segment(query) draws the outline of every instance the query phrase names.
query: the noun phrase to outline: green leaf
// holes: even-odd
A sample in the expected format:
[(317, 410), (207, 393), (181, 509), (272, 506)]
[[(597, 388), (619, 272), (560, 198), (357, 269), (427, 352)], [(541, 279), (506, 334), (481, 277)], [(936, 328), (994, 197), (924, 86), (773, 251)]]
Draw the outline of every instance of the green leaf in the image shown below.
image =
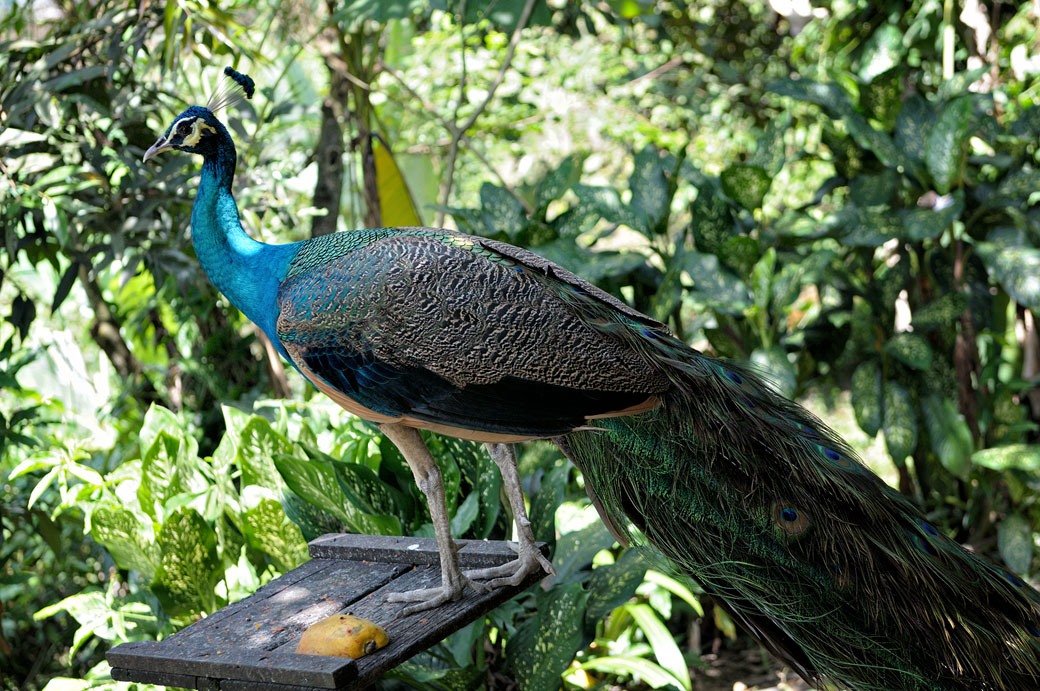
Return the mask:
[(556, 537), (555, 512), (564, 499), (568, 476), (570, 468), (566, 463), (554, 468), (544, 477), (536, 494), (531, 500), (529, 514), (533, 535), (537, 541), (546, 542), (550, 548), (550, 555), (556, 551)]
[(457, 536), (466, 532), (473, 523), (476, 518), (479, 511), (479, 498), (477, 494), (470, 492), (465, 499), (457, 508), (455, 514), (451, 519), (450, 525), (452, 535)]
[[(161, 561), (159, 549), (153, 538), (151, 526), (142, 523), (140, 517), (123, 508), (103, 506), (95, 510), (91, 516), (91, 536), (108, 550), (117, 566), (123, 569), (139, 571), (149, 582), (154, 577), (157, 564)], [(146, 529), (147, 535), (143, 534)]]
[(904, 68), (900, 65), (888, 69), (874, 77), (860, 89), (860, 104), (863, 110), (881, 124), (883, 130), (890, 131), (894, 126), (902, 105)]
[(828, 222), (841, 239), (844, 245), (855, 247), (879, 247), (894, 238), (902, 237), (903, 226), (898, 216), (886, 208), (861, 208), (853, 204), (848, 204)]
[(905, 387), (894, 381), (887, 381), (884, 385), (883, 427), (886, 447), (897, 466), (902, 466), (915, 449), (917, 440), (917, 427), (916, 412), (911, 395)]
[(556, 586), (544, 597), (540, 597), (536, 613), (521, 625), (507, 643), (507, 660), (521, 691), (537, 691), (559, 688), (561, 682), (560, 678), (581, 646), (585, 604), (589, 596), (579, 582)]
[(635, 156), (634, 169), (629, 181), (631, 192), (631, 206), (637, 229), (649, 237), (666, 229), (662, 225), (668, 214), (670, 202), (669, 186), (659, 154), (653, 146), (647, 146)]
[(720, 265), (718, 257), (689, 250), (684, 254), (684, 267), (694, 284), (694, 296), (708, 304), (712, 308), (728, 314), (739, 314), (751, 303), (747, 288), (742, 280)]
[(932, 351), (926, 339), (914, 333), (905, 332), (893, 335), (885, 344), (883, 348), (885, 352), (911, 368), (919, 370), (926, 370), (930, 367), (932, 360)]
[(293, 454), (292, 444), (283, 436), (274, 430), (266, 419), (253, 415), (242, 429), (238, 439), (236, 458), (242, 472), (241, 481), (243, 486), (258, 485), (276, 493), (282, 489), (282, 481), (273, 461), (276, 454)]
[(257, 487), (246, 487), (242, 494), (243, 510), (236, 524), (244, 535), (250, 546), (272, 557), (282, 571), (289, 571), (308, 559), (307, 545), (300, 530), (288, 517), (279, 502), (263, 495)]
[(581, 664), (581, 669), (613, 675), (637, 678), (652, 688), (679, 687), (681, 682), (661, 667), (643, 658), (632, 656), (604, 656), (591, 659)]
[(967, 479), (971, 469), (971, 459), (974, 448), (974, 444), (970, 429), (952, 401), (932, 395), (924, 399), (921, 406), (922, 418), (931, 443), (931, 447), (945, 469), (953, 475), (963, 480)]
[(859, 77), (865, 82), (869, 82), (894, 67), (900, 64), (905, 50), (902, 33), (896, 25), (886, 23), (877, 28), (864, 43), (860, 59)]
[(366, 514), (346, 491), (349, 482), (341, 482), (334, 462), (314, 458), (306, 460), (283, 454), (277, 454), (274, 459), (275, 466), (290, 489), (306, 501), (335, 517), (352, 532), (391, 535), (398, 535), (402, 533), (400, 520), (393, 516)]
[(174, 436), (161, 430), (151, 446), (143, 455), (141, 470), (141, 481), (136, 493), (142, 509), (153, 519), (161, 519), (163, 515), (163, 508), (167, 501), (178, 494), (201, 492), (209, 485), (198, 471), (197, 444), (190, 436)]
[(733, 221), (729, 206), (716, 192), (714, 187), (708, 183), (698, 188), (698, 195), (690, 207), (691, 219), (689, 232), (694, 239), (697, 250), (710, 254), (715, 254), (731, 236), (733, 229)]
[(223, 569), (216, 550), (216, 534), (198, 512), (190, 508), (180, 508), (167, 518), (160, 531), (157, 538), (161, 554), (161, 559), (151, 587), (168, 615), (192, 614), (204, 612), (211, 613), (217, 609), (214, 588), (223, 574)]
[(977, 451), (972, 456), (972, 462), (977, 465), (997, 470), (1015, 469), (1023, 471), (1034, 472), (1040, 470), (1040, 445), (1026, 444), (1011, 444)]
[(554, 560), (554, 565), (557, 571), (557, 583), (566, 583), (583, 579), (583, 573), (592, 563), (594, 557), (599, 551), (612, 547), (615, 543), (614, 538), (601, 521), (596, 521), (583, 529), (564, 534), (558, 539)]
[(759, 166), (746, 164), (734, 164), (722, 171), (720, 178), (723, 191), (731, 198), (747, 210), (752, 211), (761, 207), (763, 200), (771, 185), (772, 179), (766, 171)]
[(991, 243), (976, 244), (976, 251), (992, 275), (1015, 301), (1040, 314), (1040, 249), (1021, 247), (1000, 247)]
[(742, 275), (746, 275), (750, 272), (752, 267), (762, 255), (761, 245), (757, 239), (741, 235), (728, 238), (715, 253), (722, 262)]
[(917, 163), (924, 163), (926, 152), (926, 144), (936, 118), (933, 108), (921, 95), (916, 93), (909, 96), (904, 100), (895, 124), (895, 145)]
[(939, 194), (945, 194), (959, 184), (967, 154), (967, 144), (974, 125), (974, 119), (971, 96), (963, 96), (952, 101), (943, 108), (928, 137), (925, 153), (925, 163)]
[(691, 689), (689, 670), (682, 653), (676, 644), (674, 638), (651, 607), (646, 604), (640, 603), (628, 605), (626, 609), (646, 637), (657, 660), (660, 665), (678, 679), (683, 689)]
[(537, 190), (537, 207), (542, 213), (548, 207), (549, 203), (560, 198), (580, 179), (582, 163), (582, 157), (578, 154), (571, 154), (563, 159), (557, 168), (549, 173), (539, 182)]
[(160, 433), (165, 432), (169, 435), (176, 438), (188, 438), (182, 421), (171, 411), (166, 408), (152, 403), (145, 415), (138, 438), (140, 448), (144, 451), (151, 447)]
[(853, 110), (853, 106), (848, 96), (837, 84), (831, 83), (824, 84), (805, 79), (794, 80), (786, 79), (772, 82), (768, 85), (767, 89), (780, 95), (794, 98), (798, 100), (814, 103), (823, 107), (833, 117), (839, 117)]
[(849, 133), (860, 146), (873, 152), (884, 165), (902, 172), (911, 173), (917, 171), (913, 160), (897, 147), (890, 136), (886, 133), (878, 130), (869, 124), (867, 120), (857, 113), (850, 113), (845, 115), (844, 120)]
[(645, 578), (646, 582), (662, 587), (686, 602), (698, 616), (704, 616), (704, 611), (702, 605), (688, 586), (684, 583), (672, 577), (652, 569), (646, 572)]
[(1029, 574), (1033, 553), (1033, 537), (1030, 522), (1020, 514), (1013, 514), (1006, 517), (998, 526), (998, 547), (1001, 557), (1010, 570), (1018, 574)]
[(931, 329), (949, 325), (956, 321), (968, 305), (968, 299), (963, 293), (955, 292), (946, 294), (919, 308), (913, 312), (911, 323), (915, 329)]
[(760, 370), (781, 395), (787, 398), (793, 397), (797, 384), (797, 375), (783, 347), (777, 346), (772, 346), (768, 348), (757, 348), (751, 353), (750, 362)]
[(851, 400), (857, 422), (861, 429), (869, 436), (874, 437), (880, 429), (882, 424), (883, 394), (881, 372), (877, 360), (869, 360), (860, 364), (852, 375), (851, 386)]
[(504, 188), (485, 182), (480, 188), (481, 216), (485, 230), (484, 235), (492, 237), (503, 233), (514, 242), (521, 238), (528, 225), (525, 209), (521, 203)]
[(636, 549), (626, 549), (613, 564), (599, 566), (593, 570), (585, 590), (590, 593), (585, 614), (587, 628), (591, 628), (598, 621), (631, 598), (642, 581), (648, 565)]
[(779, 117), (770, 118), (764, 131), (757, 141), (756, 151), (748, 160), (749, 165), (760, 167), (771, 177), (776, 176), (783, 167), (786, 157), (783, 137), (791, 122), (791, 113), (787, 110)]
[(877, 174), (862, 174), (855, 177), (850, 181), (850, 198), (857, 207), (867, 207), (889, 204), (896, 190), (898, 182), (898, 176), (891, 169), (887, 169)]
[(962, 190), (957, 190), (952, 195), (953, 201), (940, 210), (924, 209), (916, 209), (908, 212), (902, 217), (907, 239), (911, 241), (918, 241), (930, 238), (938, 238), (955, 220), (959, 218), (964, 209), (964, 196)]

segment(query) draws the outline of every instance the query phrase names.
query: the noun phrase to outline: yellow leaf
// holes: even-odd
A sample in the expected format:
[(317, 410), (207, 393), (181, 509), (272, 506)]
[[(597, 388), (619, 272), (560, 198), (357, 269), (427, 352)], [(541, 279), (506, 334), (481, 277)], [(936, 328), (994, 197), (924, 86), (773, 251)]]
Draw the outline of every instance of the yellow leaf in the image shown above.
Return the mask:
[(421, 221), (404, 178), (391, 153), (379, 138), (374, 138), (373, 147), (380, 203), (382, 223), (385, 227), (416, 226), (422, 225)]

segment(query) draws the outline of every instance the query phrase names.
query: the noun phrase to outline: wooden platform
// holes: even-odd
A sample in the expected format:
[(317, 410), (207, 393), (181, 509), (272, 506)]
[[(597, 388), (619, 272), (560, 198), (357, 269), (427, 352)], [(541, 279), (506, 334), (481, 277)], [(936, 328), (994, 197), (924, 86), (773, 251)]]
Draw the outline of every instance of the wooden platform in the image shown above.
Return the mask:
[[(312, 560), (258, 589), (253, 595), (230, 605), (159, 642), (134, 642), (118, 645), (107, 653), (113, 679), (213, 691), (302, 691), (314, 689), (361, 689), (375, 681), (385, 672), (492, 610), (542, 578), (536, 573), (519, 587), (501, 588), (481, 595), (468, 591), (462, 600), (406, 617), (398, 617), (408, 603), (387, 603), (387, 593), (437, 586), (440, 582), (439, 559), (434, 539), (343, 534), (327, 534), (308, 544)], [(386, 630), (391, 642), (383, 649), (359, 659), (298, 655), (294, 651), (302, 632), (313, 623), (336, 613), (348, 613), (374, 621)], [(459, 540), (459, 559), (463, 569), (495, 566), (513, 560), (516, 555), (505, 542)]]

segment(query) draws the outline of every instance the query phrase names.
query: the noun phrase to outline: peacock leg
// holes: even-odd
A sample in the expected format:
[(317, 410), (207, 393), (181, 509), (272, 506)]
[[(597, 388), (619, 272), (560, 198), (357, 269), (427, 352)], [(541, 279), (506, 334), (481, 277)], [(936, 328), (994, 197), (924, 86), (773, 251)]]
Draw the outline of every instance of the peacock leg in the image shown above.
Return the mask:
[(403, 610), (402, 617), (460, 599), (467, 585), (479, 592), (487, 592), (488, 586), (474, 582), (462, 573), (458, 563), (457, 548), (451, 536), (445, 494), (439, 469), (417, 429), (392, 423), (380, 425), (381, 431), (401, 452), (413, 473), (416, 483), (426, 497), (436, 537), (440, 559), (442, 583), (440, 587), (392, 593), (386, 599), (391, 602), (416, 601), (418, 603)]
[(474, 579), (493, 579), (486, 584), (493, 588), (508, 585), (518, 585), (530, 574), (539, 571), (554, 575), (556, 573), (551, 563), (537, 548), (527, 514), (519, 477), (513, 444), (495, 443), (487, 446), (490, 455), (499, 469), (517, 528), (518, 540), (517, 559), (495, 567), (468, 571), (464, 575)]

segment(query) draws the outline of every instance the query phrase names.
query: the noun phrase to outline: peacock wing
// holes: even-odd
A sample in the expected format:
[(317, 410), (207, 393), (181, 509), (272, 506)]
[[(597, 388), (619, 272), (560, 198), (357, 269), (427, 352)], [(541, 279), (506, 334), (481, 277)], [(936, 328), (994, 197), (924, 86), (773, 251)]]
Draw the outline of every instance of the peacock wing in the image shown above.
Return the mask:
[(588, 418), (652, 408), (667, 379), (633, 349), (617, 329), (603, 327), (633, 319), (602, 296), (581, 285), (577, 289), (555, 275), (564, 271), (547, 262), (531, 266), (515, 261), (468, 236), (429, 229), (388, 229), (357, 237), (347, 233), (313, 239), (293, 263), (279, 289), (277, 333), (283, 347), (303, 373), (321, 389), (361, 416), (378, 421), (406, 419), (432, 429), (453, 428), (520, 438), (554, 436), (581, 426)]

